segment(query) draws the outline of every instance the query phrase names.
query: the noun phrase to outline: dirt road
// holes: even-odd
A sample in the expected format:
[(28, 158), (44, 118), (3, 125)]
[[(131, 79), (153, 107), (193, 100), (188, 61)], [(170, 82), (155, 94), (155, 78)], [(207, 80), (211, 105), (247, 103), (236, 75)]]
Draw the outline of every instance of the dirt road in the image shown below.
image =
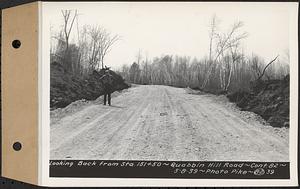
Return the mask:
[(136, 86), (112, 98), (112, 107), (102, 105), (101, 98), (96, 101), (73, 105), (64, 109), (51, 111), (51, 159), (97, 159), (106, 160), (111, 159), (118, 160), (201, 160), (219, 160), (288, 161), (288, 128), (275, 128), (265, 125), (252, 113), (239, 111), (234, 104), (228, 102), (226, 97), (206, 94), (190, 94), (191, 90), (164, 86), (148, 86)]

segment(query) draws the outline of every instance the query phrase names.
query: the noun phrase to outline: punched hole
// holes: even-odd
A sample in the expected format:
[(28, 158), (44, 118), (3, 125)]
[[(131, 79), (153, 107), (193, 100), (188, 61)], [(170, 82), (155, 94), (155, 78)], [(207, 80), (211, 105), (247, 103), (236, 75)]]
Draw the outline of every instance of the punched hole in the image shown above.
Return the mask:
[(17, 151), (21, 150), (22, 146), (20, 142), (16, 142), (13, 144), (13, 148), (16, 152)]
[(21, 44), (20, 40), (15, 40), (12, 42), (12, 46), (16, 49), (18, 49), (21, 45)]

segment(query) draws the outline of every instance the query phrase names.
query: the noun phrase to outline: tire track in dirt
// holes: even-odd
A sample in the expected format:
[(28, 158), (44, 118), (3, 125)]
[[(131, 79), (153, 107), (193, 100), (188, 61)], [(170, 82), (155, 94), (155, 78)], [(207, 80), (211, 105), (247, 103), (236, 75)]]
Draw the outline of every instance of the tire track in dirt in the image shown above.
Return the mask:
[[(102, 110), (106, 110), (104, 117), (100, 115), (100, 119), (96, 117), (94, 118), (98, 121), (93, 121), (93, 125), (89, 125), (88, 129), (86, 124), (82, 124), (79, 121), (78, 126), (74, 125), (75, 129), (80, 125), (85, 129), (82, 129), (83, 132), (79, 133), (69, 141), (65, 142), (63, 146), (60, 146), (61, 156), (60, 158), (64, 158), (69, 157), (73, 158), (77, 153), (84, 154), (84, 157), (88, 158), (93, 157), (104, 157), (104, 155), (109, 149), (106, 148), (110, 147), (106, 144), (113, 144), (113, 138), (117, 138), (120, 139), (121, 137), (118, 138), (117, 133), (121, 133), (121, 136), (127, 133), (122, 133), (121, 128), (128, 126), (127, 123), (134, 115), (139, 115), (139, 109), (136, 109), (135, 106), (126, 106), (126, 103), (129, 103), (133, 105), (137, 105), (141, 109), (145, 108), (141, 103), (142, 99), (136, 98), (132, 98), (129, 100), (121, 100), (121, 105), (126, 108), (117, 108), (100, 105), (98, 105), (98, 109)], [(77, 152), (73, 150), (73, 145), (80, 146)], [(144, 90), (139, 96), (147, 97), (147, 94)], [(53, 154), (56, 154), (56, 151), (53, 151)], [(112, 122), (118, 124), (111, 124)], [(101, 148), (98, 147), (100, 143)]]
[(226, 102), (218, 101), (216, 96), (210, 95), (198, 95), (188, 94), (184, 89), (165, 86), (137, 86), (111, 100), (114, 106), (110, 107), (101, 105), (100, 98), (90, 105), (86, 106), (81, 110), (59, 117), (51, 127), (51, 159), (92, 159), (147, 160), (243, 160), (272, 161), (279, 161), (288, 160), (288, 138), (282, 138), (278, 136), (273, 128), (263, 129), (267, 127), (254, 120), (248, 121), (237, 109), (227, 106)]
[[(171, 143), (172, 139), (172, 124), (167, 116), (172, 114), (166, 101), (166, 96), (163, 91), (157, 90), (155, 86), (149, 98), (147, 98), (148, 106), (148, 110), (142, 114), (142, 118), (139, 125), (139, 130), (134, 141), (132, 141), (130, 146), (124, 155), (130, 159), (141, 159), (139, 158), (150, 160), (156, 159), (167, 160), (171, 153), (173, 152)], [(158, 102), (157, 99), (161, 99)]]
[(99, 149), (101, 149), (100, 153), (103, 158), (106, 159), (114, 159), (119, 156), (123, 153), (122, 151), (128, 148), (128, 142), (124, 144), (124, 138), (128, 137), (128, 135), (133, 138), (135, 138), (134, 136), (138, 129), (140, 121), (139, 116), (144, 113), (143, 112), (147, 111), (147, 104), (146, 106), (142, 104), (140, 108), (136, 109), (131, 113), (125, 121), (126, 122), (120, 122), (120, 125), (113, 132), (108, 135), (110, 136), (106, 138), (106, 143), (96, 146), (97, 152), (98, 153), (94, 156), (99, 158)]
[[(237, 156), (237, 158), (243, 158), (246, 160), (257, 160), (284, 159), (284, 157), (287, 157), (288, 151), (288, 147), (285, 142), (272, 135), (272, 133), (266, 133), (261, 131), (260, 128), (265, 127), (261, 125), (257, 128), (258, 123), (251, 125), (245, 122), (240, 118), (236, 117), (232, 111), (224, 108), (225, 107), (220, 104), (213, 102), (209, 103), (204, 103), (194, 104), (193, 107), (196, 111), (200, 112), (204, 110), (207, 115), (210, 118), (211, 124), (208, 124), (223, 133), (223, 137), (219, 137), (213, 141), (215, 141), (222, 138), (227, 139), (217, 143), (222, 143), (218, 151), (210, 159), (215, 158), (219, 159), (222, 158), (225, 160)], [(273, 157), (275, 153), (273, 151), (279, 152), (277, 157)], [(279, 147), (280, 151), (275, 146)], [(262, 137), (262, 135), (263, 135), (268, 137)], [(226, 150), (223, 153), (222, 150)], [(205, 105), (207, 107), (202, 107)], [(209, 111), (205, 111), (206, 110), (211, 110)]]
[(175, 126), (176, 124), (176, 130), (175, 134), (176, 136), (176, 140), (174, 141), (174, 145), (176, 146), (175, 150), (174, 159), (186, 160), (190, 160), (205, 159), (208, 153), (207, 149), (201, 147), (201, 143), (203, 143), (202, 136), (196, 136), (195, 130), (196, 128), (195, 124), (193, 124), (192, 117), (193, 115), (188, 113), (186, 109), (184, 108), (184, 104), (185, 102), (183, 101), (175, 95), (171, 95), (172, 93), (167, 89), (165, 89), (166, 95), (168, 96), (168, 100), (171, 105), (171, 109), (175, 110), (173, 118), (174, 124)]

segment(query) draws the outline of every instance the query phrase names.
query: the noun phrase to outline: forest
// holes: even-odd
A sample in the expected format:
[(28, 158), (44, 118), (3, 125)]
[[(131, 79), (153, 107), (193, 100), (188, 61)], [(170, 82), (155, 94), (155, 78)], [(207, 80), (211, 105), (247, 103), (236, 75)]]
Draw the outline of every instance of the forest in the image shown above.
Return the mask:
[[(193, 57), (166, 54), (151, 58), (143, 54), (139, 48), (134, 62), (130, 65), (124, 64), (120, 69), (116, 70), (128, 83), (152, 85), (168, 85), (178, 87), (188, 87), (216, 93), (230, 92), (240, 90), (249, 90), (252, 81), (261, 80), (281, 79), (289, 74), (289, 54), (288, 50), (282, 54), (275, 56), (271, 60), (267, 60), (254, 53), (248, 55), (244, 52), (243, 41), (250, 35), (243, 28), (244, 23), (240, 21), (233, 23), (226, 33), (218, 30), (219, 19), (215, 14), (210, 19), (210, 23), (208, 29), (209, 53), (200, 59)], [(114, 34), (99, 25), (85, 25), (81, 27), (78, 24), (79, 12), (64, 9), (61, 13), (64, 23), (59, 32), (52, 32), (51, 41), (51, 63), (55, 62), (59, 63), (70, 72), (81, 77), (86, 77), (95, 70), (106, 69), (105, 59), (109, 54), (110, 50), (116, 45), (121, 38), (118, 34)], [(77, 38), (75, 43), (70, 43), (70, 37), (73, 32)]]
[[(116, 34), (114, 35), (106, 29), (98, 25), (85, 25), (81, 27), (79, 26), (78, 21), (79, 14), (78, 11), (66, 10), (62, 10), (61, 13), (63, 20), (63, 24), (59, 31), (51, 31), (50, 58), (51, 63), (55, 62), (59, 63), (67, 70), (71, 73), (80, 76), (84, 77), (90, 74), (95, 70), (99, 71), (104, 68), (104, 60), (114, 44), (120, 39), (120, 36)], [(76, 36), (76, 42), (71, 43), (70, 36)]]
[(278, 55), (268, 62), (264, 58), (252, 53), (250, 57), (244, 54), (242, 41), (249, 36), (247, 32), (243, 31), (244, 22), (236, 22), (229, 28), (227, 33), (223, 33), (217, 30), (219, 21), (216, 15), (211, 18), (208, 32), (209, 46), (209, 54), (201, 59), (184, 56), (170, 55), (163, 55), (149, 60), (147, 56), (143, 56), (140, 50), (136, 57), (136, 61), (130, 66), (124, 65), (120, 71), (122, 76), (128, 81), (132, 83), (143, 84), (148, 84), (169, 85), (177, 87), (188, 87), (213, 92), (225, 92), (250, 89), (250, 81), (277, 79), (281, 79), (289, 74), (289, 52), (286, 51), (279, 62)]
[(205, 58), (201, 60), (193, 59), (189, 57), (183, 57), (168, 55), (154, 58), (152, 61), (144, 60), (135, 62), (130, 66), (124, 65), (119, 73), (130, 83), (143, 84), (168, 85), (178, 87), (189, 87), (195, 89), (201, 89), (212, 92), (224, 92), (240, 90), (249, 90), (251, 81), (254, 81), (260, 79), (266, 80), (277, 79), (281, 79), (289, 73), (289, 67), (287, 64), (283, 64), (278, 61), (274, 63), (273, 62), (264, 70), (266, 66), (265, 60), (256, 55), (250, 57), (246, 57), (242, 54), (235, 53), (237, 54), (227, 54), (218, 61), (213, 63)]

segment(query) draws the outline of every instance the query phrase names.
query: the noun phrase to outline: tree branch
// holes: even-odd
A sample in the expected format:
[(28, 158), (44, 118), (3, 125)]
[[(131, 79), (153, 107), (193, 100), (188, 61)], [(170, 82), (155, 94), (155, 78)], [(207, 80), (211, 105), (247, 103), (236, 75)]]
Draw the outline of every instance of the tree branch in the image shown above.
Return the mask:
[(262, 74), (259, 76), (257, 80), (260, 80), (263, 76), (268, 66), (272, 64), (279, 56), (278, 54), (274, 59), (267, 64), (263, 70)]

